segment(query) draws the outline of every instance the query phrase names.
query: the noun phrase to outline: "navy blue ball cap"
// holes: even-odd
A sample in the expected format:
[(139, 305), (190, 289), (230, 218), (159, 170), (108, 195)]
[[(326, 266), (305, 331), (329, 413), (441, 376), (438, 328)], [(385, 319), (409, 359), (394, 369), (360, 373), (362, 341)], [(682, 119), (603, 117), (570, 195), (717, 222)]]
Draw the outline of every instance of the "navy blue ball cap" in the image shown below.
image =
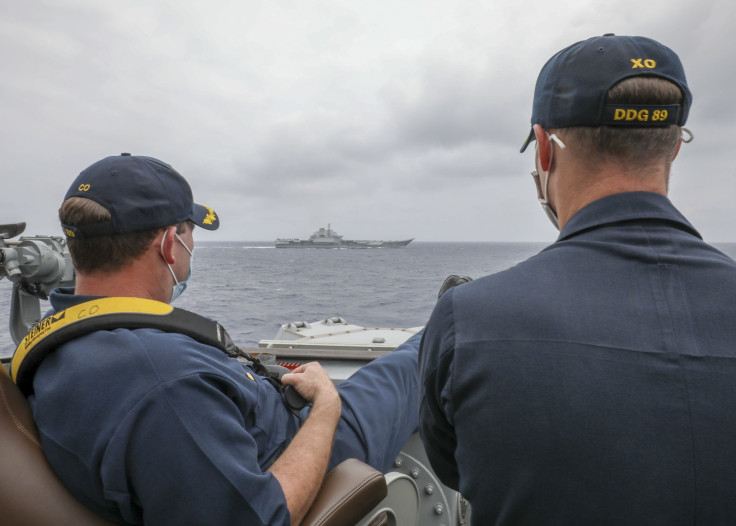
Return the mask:
[[(692, 99), (680, 59), (672, 50), (656, 41), (645, 37), (606, 34), (573, 44), (554, 55), (543, 67), (536, 82), (531, 124), (540, 124), (544, 129), (577, 126), (589, 126), (594, 127), (602, 125), (643, 127), (650, 126), (684, 125), (687, 119)], [(652, 76), (669, 80), (679, 87), (683, 95), (681, 104), (650, 104), (644, 105), (606, 104), (606, 95), (613, 86), (624, 79), (638, 76)], [(535, 138), (533, 128), (520, 151), (523, 152)]]
[(81, 172), (69, 188), (64, 201), (74, 196), (93, 200), (108, 210), (112, 221), (85, 225), (62, 225), (65, 235), (75, 238), (84, 238), (163, 228), (189, 220), (203, 229), (214, 230), (219, 227), (219, 219), (211, 208), (194, 203), (190, 186), (184, 178), (168, 164), (151, 157), (135, 156), (125, 153), (118, 156), (107, 157), (93, 164)]

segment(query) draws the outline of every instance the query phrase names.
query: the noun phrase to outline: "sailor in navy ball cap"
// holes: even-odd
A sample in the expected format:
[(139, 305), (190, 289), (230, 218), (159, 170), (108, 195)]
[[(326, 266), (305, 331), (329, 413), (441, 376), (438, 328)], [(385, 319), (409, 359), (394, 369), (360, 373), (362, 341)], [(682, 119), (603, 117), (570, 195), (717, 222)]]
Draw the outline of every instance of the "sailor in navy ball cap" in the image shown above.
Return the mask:
[[(220, 325), (169, 305), (183, 292), (192, 274), (195, 226), (214, 231), (220, 223), (213, 209), (195, 203), (188, 182), (171, 166), (154, 158), (124, 154), (102, 159), (80, 172), (65, 195), (59, 213), (75, 272), (75, 288), (56, 288), (49, 296), (51, 311), (44, 328), (64, 319), (77, 321), (67, 340), (47, 340), (51, 352), (33, 362), (35, 372), (26, 383), (46, 458), (65, 486), (92, 511), (115, 524), (198, 525), (245, 524), (283, 526), (303, 523), (328, 470), (348, 459), (357, 459), (386, 472), (418, 426), (417, 354), (421, 332), (394, 350), (366, 365), (337, 387), (319, 362), (305, 363), (288, 372), (270, 369), (237, 348)], [(323, 500), (325, 509), (339, 497), (328, 491)], [(313, 513), (320, 518), (344, 517), (331, 511)], [(225, 281), (239, 298), (248, 293)]]
[(534, 256), (505, 271), (450, 288), (440, 297), (426, 326), (419, 354), (420, 396), (420, 430), (430, 463), (443, 483), (459, 491), (471, 503), (471, 525), (505, 524), (584, 525), (731, 525), (736, 517), (736, 306), (736, 262), (708, 244), (667, 197), (671, 167), (683, 144), (693, 137), (684, 127), (693, 101), (680, 60), (671, 49), (646, 37), (605, 35), (578, 42), (554, 54), (541, 69), (533, 97), (532, 130), (521, 151), (534, 141), (536, 195), (559, 232), (556, 241)]
[(62, 225), (66, 235), (76, 239), (141, 231), (168, 226), (187, 221), (207, 230), (216, 230), (219, 226), (219, 219), (211, 208), (194, 203), (190, 187), (186, 180), (171, 166), (155, 158), (124, 153), (119, 156), (110, 156), (93, 164), (81, 172), (71, 185), (63, 201), (75, 196), (93, 200), (104, 207), (110, 214), (110, 221), (81, 225)]
[[(692, 100), (680, 59), (671, 49), (656, 41), (647, 37), (606, 34), (576, 43), (560, 51), (547, 61), (539, 75), (535, 87), (531, 120), (532, 128), (521, 148), (523, 153), (530, 143), (538, 139), (537, 133), (541, 133), (563, 151), (565, 144), (553, 130), (581, 127), (594, 128), (605, 127), (637, 129), (682, 127), (686, 123)], [(656, 90), (639, 90), (641, 94), (624, 93), (616, 100), (614, 87), (633, 78), (657, 78), (670, 82), (679, 89), (675, 98)], [(549, 187), (550, 175), (539, 169), (532, 172), (542, 207), (555, 227), (560, 228), (559, 213), (550, 203)], [(687, 135), (685, 142), (692, 141), (692, 135), (686, 128), (682, 128)], [(550, 159), (553, 154), (554, 145), (549, 151)], [(546, 158), (546, 149), (541, 155)]]

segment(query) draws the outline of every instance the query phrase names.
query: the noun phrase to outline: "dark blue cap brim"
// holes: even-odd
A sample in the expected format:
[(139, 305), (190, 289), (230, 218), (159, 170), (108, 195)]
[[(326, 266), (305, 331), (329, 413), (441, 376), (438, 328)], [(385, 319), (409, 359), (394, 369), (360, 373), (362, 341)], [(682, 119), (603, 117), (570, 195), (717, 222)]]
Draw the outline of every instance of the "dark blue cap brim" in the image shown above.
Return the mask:
[(189, 220), (199, 227), (209, 230), (216, 230), (219, 226), (219, 218), (215, 212), (211, 208), (194, 203), (192, 214), (189, 218)]
[(532, 128), (527, 138), (521, 148), (520, 151), (522, 153), (524, 152), (530, 143), (536, 139), (535, 134), (533, 127)]

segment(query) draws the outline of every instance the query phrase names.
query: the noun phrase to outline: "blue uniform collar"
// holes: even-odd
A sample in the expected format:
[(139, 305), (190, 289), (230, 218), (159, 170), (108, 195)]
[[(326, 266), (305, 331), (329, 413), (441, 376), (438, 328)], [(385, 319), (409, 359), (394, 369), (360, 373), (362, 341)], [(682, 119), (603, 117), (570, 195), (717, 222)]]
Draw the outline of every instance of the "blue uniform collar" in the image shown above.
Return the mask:
[(74, 294), (74, 287), (60, 287), (52, 291), (49, 296), (49, 300), (53, 311), (56, 312), (72, 307), (78, 304), (100, 298), (101, 296), (79, 296)]
[(674, 206), (666, 196), (657, 193), (647, 192), (628, 192), (608, 196), (590, 203), (577, 212), (566, 224), (560, 233), (558, 241), (568, 239), (584, 231), (610, 224), (624, 221), (641, 220), (660, 220), (673, 223), (676, 227), (688, 232), (701, 239), (703, 238), (697, 231)]

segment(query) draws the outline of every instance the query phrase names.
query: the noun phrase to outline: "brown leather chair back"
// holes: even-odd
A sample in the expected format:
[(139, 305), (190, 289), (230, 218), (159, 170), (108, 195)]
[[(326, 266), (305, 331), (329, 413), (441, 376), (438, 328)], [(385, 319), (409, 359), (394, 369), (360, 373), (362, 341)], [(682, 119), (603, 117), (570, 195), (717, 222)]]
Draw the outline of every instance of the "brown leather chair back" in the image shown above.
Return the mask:
[[(388, 492), (386, 480), (383, 474), (370, 466), (356, 459), (347, 459), (327, 473), (317, 496), (301, 526), (353, 526), (366, 516), (370, 511), (386, 497)], [(371, 526), (379, 526), (386, 523), (387, 518), (385, 514), (371, 522)]]
[(76, 500), (61, 483), (51, 469), (42, 452), (36, 428), (27, 401), (9, 377), (4, 366), (0, 366), (0, 439), (0, 521), (3, 526), (108, 526), (112, 524), (98, 517)]

